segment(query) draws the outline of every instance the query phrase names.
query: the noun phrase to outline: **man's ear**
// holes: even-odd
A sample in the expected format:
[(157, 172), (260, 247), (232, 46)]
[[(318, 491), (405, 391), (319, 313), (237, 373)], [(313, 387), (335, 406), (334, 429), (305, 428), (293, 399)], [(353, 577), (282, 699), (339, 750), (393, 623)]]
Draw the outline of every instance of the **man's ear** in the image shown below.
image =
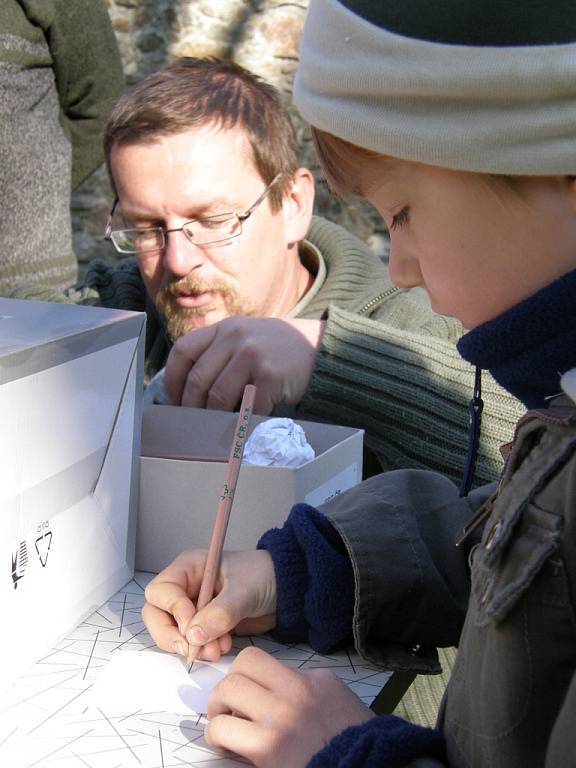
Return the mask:
[(572, 210), (576, 213), (576, 175), (569, 175), (565, 177), (566, 184), (567, 183), (572, 206)]
[(282, 205), (285, 222), (286, 241), (288, 245), (296, 244), (305, 238), (309, 229), (313, 210), (315, 190), (313, 176), (309, 170), (302, 167), (297, 170), (293, 177), (290, 189), (284, 196)]

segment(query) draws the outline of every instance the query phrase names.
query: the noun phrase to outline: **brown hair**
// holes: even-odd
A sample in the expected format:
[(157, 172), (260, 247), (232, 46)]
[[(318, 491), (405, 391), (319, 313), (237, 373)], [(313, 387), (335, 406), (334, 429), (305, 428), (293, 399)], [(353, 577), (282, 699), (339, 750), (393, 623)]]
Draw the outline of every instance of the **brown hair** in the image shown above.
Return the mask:
[[(384, 163), (394, 164), (395, 159), (351, 143), (311, 125), (311, 134), (320, 167), (331, 189), (338, 195), (342, 197), (353, 195), (364, 197), (369, 186), (377, 179), (374, 173), (374, 160), (378, 158), (380, 174)], [(527, 177), (504, 174), (482, 173), (461, 171), (481, 177), (488, 187), (496, 193), (504, 189), (514, 192), (520, 196), (520, 181)]]
[(364, 192), (360, 183), (360, 175), (362, 171), (369, 170), (374, 159), (384, 157), (377, 153), (350, 143), (311, 125), (311, 135), (320, 167), (329, 185), (336, 194), (342, 197), (353, 195), (363, 196)]
[(284, 174), (281, 180), (270, 192), (270, 203), (273, 210), (279, 210), (284, 196), (299, 165), (299, 150), (294, 128), (279, 91), (256, 75), (234, 63), (212, 58), (182, 57), (158, 71), (147, 76), (129, 93), (122, 96), (113, 109), (106, 126), (104, 140), (106, 159), (111, 178), (110, 157), (113, 146), (152, 141), (159, 137), (184, 132), (199, 126), (214, 125), (224, 129), (239, 128), (245, 132), (253, 153), (254, 163), (265, 184), (269, 184), (278, 173)]

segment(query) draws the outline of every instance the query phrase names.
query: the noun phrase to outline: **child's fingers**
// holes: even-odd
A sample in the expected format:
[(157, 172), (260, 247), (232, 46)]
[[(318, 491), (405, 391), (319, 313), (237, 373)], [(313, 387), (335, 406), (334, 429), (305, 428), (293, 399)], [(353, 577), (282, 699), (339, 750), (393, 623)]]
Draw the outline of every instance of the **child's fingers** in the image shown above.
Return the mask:
[(205, 729), (205, 738), (210, 745), (216, 748), (224, 749), (247, 758), (250, 762), (257, 766), (263, 766), (267, 744), (266, 735), (261, 726), (248, 720), (226, 714), (222, 714), (209, 721)]
[(255, 721), (260, 721), (269, 715), (274, 705), (273, 695), (266, 689), (243, 675), (231, 672), (217, 685), (210, 696), (208, 706), (208, 718), (211, 719), (223, 714), (235, 713), (235, 715)]
[(142, 610), (142, 618), (153, 640), (159, 648), (166, 651), (184, 656), (188, 654), (188, 644), (185, 638), (181, 634), (175, 621), (171, 614), (164, 611), (149, 603), (146, 603)]
[(255, 646), (251, 646), (242, 650), (235, 659), (231, 668), (231, 673), (236, 673), (244, 676), (266, 689), (281, 691), (285, 693), (301, 681), (301, 674), (283, 664), (268, 653)]

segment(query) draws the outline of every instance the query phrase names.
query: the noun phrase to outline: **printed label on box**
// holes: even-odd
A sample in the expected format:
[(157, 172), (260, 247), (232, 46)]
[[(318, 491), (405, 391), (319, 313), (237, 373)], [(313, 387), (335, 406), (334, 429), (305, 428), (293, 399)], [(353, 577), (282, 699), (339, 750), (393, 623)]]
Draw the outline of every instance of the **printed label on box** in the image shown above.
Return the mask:
[[(53, 526), (49, 520), (45, 520), (28, 533), (9, 545), (11, 556), (11, 577), (13, 588), (16, 591), (21, 584), (28, 584), (28, 578), (25, 582), (21, 581), (30, 574), (46, 568), (52, 544)], [(5, 586), (7, 573), (3, 573), (0, 581), (0, 585)], [(3, 558), (6, 565), (9, 558)]]
[(326, 482), (306, 495), (304, 501), (312, 506), (319, 506), (352, 487), (360, 482), (360, 467), (358, 462), (355, 462), (346, 468)]

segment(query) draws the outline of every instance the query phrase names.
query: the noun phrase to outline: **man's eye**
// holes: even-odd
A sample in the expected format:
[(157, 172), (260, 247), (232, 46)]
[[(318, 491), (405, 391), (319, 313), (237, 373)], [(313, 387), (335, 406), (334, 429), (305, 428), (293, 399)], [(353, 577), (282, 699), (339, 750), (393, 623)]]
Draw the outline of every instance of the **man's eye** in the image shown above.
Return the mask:
[(407, 207), (400, 211), (400, 212), (393, 216), (392, 221), (390, 227), (390, 231), (393, 231), (407, 225), (409, 221), (409, 208)]

